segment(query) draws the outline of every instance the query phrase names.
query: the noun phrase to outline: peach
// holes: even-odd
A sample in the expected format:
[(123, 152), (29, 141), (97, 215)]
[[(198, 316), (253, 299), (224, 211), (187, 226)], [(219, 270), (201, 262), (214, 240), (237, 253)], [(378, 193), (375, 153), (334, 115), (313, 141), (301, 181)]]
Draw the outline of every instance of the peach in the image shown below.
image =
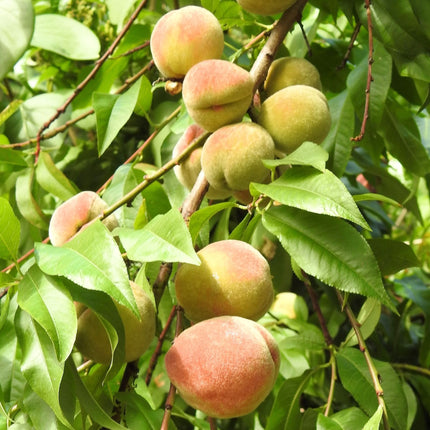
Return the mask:
[[(130, 281), (131, 286), (141, 318), (141, 321), (136, 317), (134, 313), (125, 306), (115, 303), (121, 318), (124, 327), (125, 341), (125, 361), (127, 362), (136, 360), (145, 352), (154, 338), (156, 326), (156, 314), (155, 307), (151, 300), (141, 287), (132, 281)], [(111, 347), (108, 336), (103, 325), (95, 313), (90, 309), (77, 302), (76, 306), (78, 318), (78, 327), (75, 345), (84, 357), (91, 359), (96, 362), (106, 364), (110, 364), (112, 357)]]
[[(193, 150), (189, 157), (178, 165), (174, 167), (174, 172), (179, 182), (189, 190), (191, 190), (201, 170), (201, 160), (202, 146)], [(177, 157), (182, 152), (197, 138), (203, 134), (206, 130), (195, 124), (191, 124), (185, 131), (174, 147), (172, 153), (173, 158)], [(231, 192), (227, 190), (217, 190), (212, 187), (210, 187), (205, 196), (211, 199), (224, 199), (231, 196)]]
[(286, 87), (293, 85), (307, 85), (322, 91), (322, 86), (318, 69), (310, 62), (304, 58), (290, 57), (284, 57), (276, 60), (271, 64), (264, 85), (264, 87), (267, 97)]
[(272, 390), (278, 374), (280, 362), (280, 355), (278, 347), (273, 337), (264, 327), (253, 321), (244, 318), (232, 316), (222, 316), (200, 322), (183, 331), (175, 340), (172, 346), (165, 355), (165, 366), (169, 378), (183, 399), (191, 406), (214, 418), (231, 418), (245, 415), (256, 409)]
[(263, 1), (259, 0), (237, 0), (238, 4), (245, 10), (249, 12), (254, 14), (265, 15), (272, 15), (283, 12), (292, 6), (298, 0), (267, 0)]
[[(55, 246), (60, 246), (76, 235), (83, 226), (95, 218), (101, 215), (104, 210), (108, 208), (108, 204), (96, 193), (92, 191), (84, 191), (77, 194), (64, 202), (56, 208), (51, 217), (49, 227), (49, 236), (51, 243)], [(118, 226), (118, 220), (113, 213), (102, 221), (110, 231)]]
[(270, 134), (274, 140), (277, 151), (288, 154), (292, 152), (300, 146), (304, 141), (310, 141), (318, 144), (322, 142), (327, 135), (330, 129), (331, 121), (327, 100), (322, 92), (312, 87), (305, 85), (293, 85), (276, 92), (262, 103), (258, 119), (258, 123), (264, 127)]
[(150, 40), (150, 47), (155, 65), (164, 76), (170, 78), (183, 78), (192, 66), (204, 60), (216, 58), (221, 58), (224, 46), (224, 38), (222, 29), (217, 19), (210, 11), (198, 6), (186, 6), (179, 9), (173, 10), (161, 17), (154, 27)]
[(208, 131), (214, 131), (225, 125), (241, 121), (251, 103), (253, 95), (253, 79), (248, 71), (228, 61), (212, 59), (203, 61), (193, 66), (185, 76), (182, 93), (184, 102), (188, 112), (193, 121)]
[(243, 122), (222, 127), (217, 130), (208, 138), (203, 147), (201, 158), (202, 169), (210, 185), (217, 189), (237, 191), (246, 190), (251, 182), (262, 182), (268, 178), (270, 171), (262, 163), (262, 159), (273, 159), (275, 155), (275, 145), (270, 135), (263, 127), (251, 122)]
[(286, 317), (292, 319), (297, 319), (307, 321), (309, 312), (306, 302), (303, 297), (292, 292), (282, 292), (277, 294), (273, 303), (269, 311), (274, 315), (279, 318)]
[(184, 308), (185, 314), (190, 320), (196, 322), (218, 316), (227, 315), (239, 316), (253, 320), (257, 320), (263, 316), (271, 306), (274, 294), (269, 264), (259, 251), (246, 242), (235, 240), (221, 240), (210, 244), (200, 250), (197, 254), (201, 261), (201, 265), (182, 264), (176, 273), (175, 286), (177, 301)]

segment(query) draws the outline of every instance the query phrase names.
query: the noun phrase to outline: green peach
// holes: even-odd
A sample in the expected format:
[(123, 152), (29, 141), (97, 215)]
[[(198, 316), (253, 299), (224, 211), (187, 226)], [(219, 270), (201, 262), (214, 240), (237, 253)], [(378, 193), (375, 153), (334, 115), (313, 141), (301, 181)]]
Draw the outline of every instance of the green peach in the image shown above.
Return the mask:
[(280, 318), (285, 317), (292, 319), (299, 319), (305, 321), (308, 319), (309, 311), (306, 303), (303, 297), (292, 292), (282, 292), (277, 294), (273, 303), (270, 309), (271, 313)]
[(201, 158), (202, 169), (210, 185), (217, 189), (222, 190), (242, 191), (248, 189), (250, 182), (264, 182), (271, 173), (262, 163), (262, 159), (273, 159), (275, 154), (275, 145), (270, 135), (263, 127), (251, 122), (243, 122), (222, 127), (217, 130), (208, 138), (203, 147)]
[(322, 86), (318, 69), (310, 62), (304, 58), (290, 57), (284, 57), (273, 61), (269, 69), (264, 85), (266, 95), (269, 96), (286, 87), (294, 85), (307, 85), (322, 91)]
[(297, 0), (267, 0), (263, 1), (259, 0), (237, 0), (238, 4), (245, 10), (249, 12), (254, 14), (265, 15), (272, 15), (283, 12), (295, 4)]
[(210, 11), (198, 6), (186, 6), (179, 9), (173, 10), (162, 16), (153, 29), (150, 40), (150, 47), (155, 65), (164, 76), (170, 78), (183, 78), (190, 68), (201, 61), (214, 58), (221, 58), (224, 46), (224, 38), (222, 29), (217, 19)]
[(275, 93), (263, 102), (257, 122), (267, 130), (274, 140), (277, 151), (288, 154), (292, 152), (300, 146), (304, 141), (310, 141), (318, 144), (322, 142), (327, 135), (330, 129), (331, 121), (327, 100), (322, 92), (312, 87), (305, 85), (294, 85), (285, 88)]
[(188, 112), (193, 121), (208, 131), (214, 131), (225, 125), (241, 121), (251, 103), (253, 95), (253, 79), (248, 71), (234, 64), (224, 60), (206, 60), (197, 64), (190, 69), (184, 78), (182, 93), (184, 102)]
[(177, 337), (165, 356), (165, 366), (169, 378), (183, 399), (191, 406), (214, 418), (229, 418), (242, 416), (254, 411), (272, 390), (279, 371), (280, 359), (279, 349), (273, 337), (264, 327), (253, 321), (236, 316), (223, 316), (202, 321), (185, 330)]
[(190, 320), (195, 322), (222, 315), (235, 315), (253, 320), (257, 320), (263, 316), (271, 306), (274, 294), (270, 269), (268, 262), (256, 249), (246, 242), (235, 240), (223, 240), (209, 244), (197, 253), (201, 261), (201, 265), (182, 264), (176, 273), (175, 284), (176, 296), (179, 304), (184, 308), (185, 314)]

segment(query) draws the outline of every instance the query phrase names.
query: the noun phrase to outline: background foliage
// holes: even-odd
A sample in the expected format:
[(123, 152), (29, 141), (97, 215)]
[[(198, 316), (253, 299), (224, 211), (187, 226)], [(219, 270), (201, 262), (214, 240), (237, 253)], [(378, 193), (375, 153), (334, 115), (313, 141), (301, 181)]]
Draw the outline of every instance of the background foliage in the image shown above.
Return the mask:
[[(164, 13), (179, 5), (174, 1), (148, 1), (133, 22), (128, 20), (139, 4), (135, 0), (81, 0), (0, 0), (0, 266), (1, 309), (0, 318), (0, 428), (19, 429), (159, 429), (162, 424), (169, 383), (163, 368), (163, 356), (176, 331), (169, 324), (176, 308), (172, 281), (178, 262), (196, 262), (194, 247), (230, 237), (253, 243), (270, 261), (276, 292), (291, 290), (305, 297), (310, 311), (309, 321), (278, 319), (268, 313), (261, 321), (277, 338), (282, 356), (280, 375), (272, 393), (253, 415), (211, 423), (177, 397), (168, 424), (169, 428), (271, 429), (376, 429), (381, 426), (398, 430), (428, 428), (430, 424), (430, 217), (430, 123), (428, 111), (430, 72), (430, 4), (421, 0), (375, 1), (370, 7), (374, 36), (369, 38), (367, 10), (362, 0), (311, 0), (305, 5), (301, 22), (307, 41), (297, 23), (288, 34), (276, 55), (305, 57), (318, 67), (333, 119), (331, 131), (320, 148), (308, 143), (282, 161), (267, 162), (269, 167), (293, 166), (269, 184), (251, 184), (251, 192), (257, 199), (262, 194), (278, 204), (247, 208), (234, 201), (203, 203), (186, 224), (178, 212), (188, 193), (172, 174), (171, 151), (190, 121), (180, 95), (169, 95), (152, 62), (148, 42), (153, 26)], [(278, 17), (261, 17), (245, 13), (233, 0), (180, 1), (180, 6), (198, 3), (216, 14), (225, 31), (224, 57), (250, 70)], [(98, 190), (120, 219), (121, 228), (113, 235), (97, 222), (61, 249), (47, 244), (47, 226), (54, 208), (80, 190)], [(157, 347), (157, 339), (137, 364), (136, 372), (120, 363), (124, 348), (121, 324), (111, 298), (133, 308), (127, 279), (136, 279), (158, 302), (158, 333), (166, 337)], [(112, 339), (117, 346), (111, 367), (86, 363), (73, 348), (76, 331), (75, 299), (83, 302), (110, 321)], [(369, 115), (362, 140), (350, 140), (360, 134), (365, 108), (370, 42), (373, 46)], [(171, 263), (172, 274), (161, 287), (157, 275), (167, 270), (164, 262)], [(150, 360), (160, 354), (155, 369)], [(120, 33), (119, 43), (109, 48)]]

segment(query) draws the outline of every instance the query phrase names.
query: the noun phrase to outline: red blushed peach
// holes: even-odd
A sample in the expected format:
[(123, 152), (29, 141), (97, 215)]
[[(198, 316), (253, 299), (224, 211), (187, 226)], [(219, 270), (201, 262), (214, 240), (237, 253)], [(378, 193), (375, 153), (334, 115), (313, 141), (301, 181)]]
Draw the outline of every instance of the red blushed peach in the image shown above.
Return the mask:
[[(49, 235), (51, 243), (55, 246), (61, 246), (75, 235), (86, 224), (103, 213), (108, 207), (107, 203), (96, 193), (92, 191), (84, 191), (79, 193), (62, 203), (52, 214), (49, 226)], [(118, 226), (118, 221), (113, 213), (102, 221), (110, 231)]]
[(185, 314), (190, 320), (195, 322), (223, 315), (235, 315), (254, 320), (261, 318), (271, 306), (274, 293), (269, 265), (267, 261), (256, 249), (246, 242), (235, 240), (222, 240), (210, 244), (203, 248), (197, 253), (201, 261), (201, 265), (182, 264), (176, 273), (175, 282), (176, 296), (179, 304), (184, 308)]
[(272, 335), (263, 327), (254, 321), (234, 316), (224, 316), (203, 321), (188, 328), (177, 337), (165, 357), (165, 363), (167, 374), (183, 399), (191, 406), (214, 418), (231, 418), (245, 415), (255, 410), (271, 391), (277, 378), (280, 362), (279, 349)]
[(224, 38), (222, 28), (214, 15), (204, 8), (196, 6), (188, 6), (168, 12), (158, 21), (153, 30), (150, 41), (151, 52), (156, 66), (165, 77), (172, 78), (183, 78), (191, 67), (201, 61), (214, 58), (221, 58), (224, 46)]
[(237, 0), (238, 4), (245, 10), (252, 13), (262, 15), (272, 15), (283, 12), (292, 6), (298, 0), (267, 0), (263, 1), (259, 0)]
[(250, 105), (253, 97), (253, 80), (249, 72), (234, 64), (224, 60), (205, 60), (192, 67), (186, 75), (183, 84), (183, 99), (189, 114), (196, 123), (208, 131), (214, 131), (223, 126), (231, 123), (240, 122)]

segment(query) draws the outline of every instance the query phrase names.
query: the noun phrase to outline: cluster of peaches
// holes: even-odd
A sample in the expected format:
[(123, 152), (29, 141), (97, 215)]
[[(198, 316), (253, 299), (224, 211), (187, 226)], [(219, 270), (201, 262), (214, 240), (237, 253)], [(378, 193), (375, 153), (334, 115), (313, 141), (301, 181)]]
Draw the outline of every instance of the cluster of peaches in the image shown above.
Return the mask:
[[(272, 64), (261, 92), (261, 104), (252, 120), (246, 115), (254, 99), (255, 85), (250, 73), (239, 66), (221, 58), (224, 50), (224, 34), (216, 17), (205, 8), (188, 6), (165, 14), (155, 26), (151, 38), (151, 50), (155, 64), (165, 78), (182, 81), (182, 98), (193, 124), (188, 127), (174, 149), (174, 156), (180, 153), (198, 137), (207, 132), (211, 133), (202, 146), (191, 153), (187, 160), (174, 168), (178, 179), (186, 187), (191, 189), (202, 169), (209, 184), (208, 199), (223, 199), (234, 195), (238, 200), (247, 192), (250, 183), (269, 181), (270, 174), (261, 161), (291, 153), (305, 141), (321, 143), (329, 131), (331, 121), (326, 98), (322, 93), (319, 73), (311, 63), (303, 59), (289, 57), (276, 60)], [(168, 376), (184, 400), (191, 406), (214, 418), (227, 418), (241, 416), (251, 412), (265, 399), (274, 386), (280, 366), (280, 354), (274, 338), (258, 321), (269, 309), (275, 311), (274, 292), (269, 264), (263, 256), (249, 244), (235, 240), (222, 240), (208, 245), (199, 251), (200, 265), (183, 264), (178, 268), (175, 278), (176, 299), (192, 324), (177, 337), (165, 355), (165, 365)], [(61, 246), (72, 237), (86, 224), (103, 213), (108, 206), (95, 192), (83, 191), (56, 208), (51, 218), (49, 234), (52, 245)], [(140, 321), (126, 306), (116, 304), (125, 329), (125, 361), (139, 359), (155, 337), (156, 310), (151, 300), (139, 286), (130, 282), (141, 317)], [(76, 346), (84, 356), (97, 362), (109, 364), (112, 358), (109, 339), (97, 315), (81, 304), (76, 304), (78, 323)], [(295, 0), (238, 0), (242, 7), (251, 13), (274, 14), (288, 9)], [(111, 215), (102, 221), (111, 231), (119, 225), (115, 216)], [(301, 312), (307, 316), (307, 306), (303, 303)]]

